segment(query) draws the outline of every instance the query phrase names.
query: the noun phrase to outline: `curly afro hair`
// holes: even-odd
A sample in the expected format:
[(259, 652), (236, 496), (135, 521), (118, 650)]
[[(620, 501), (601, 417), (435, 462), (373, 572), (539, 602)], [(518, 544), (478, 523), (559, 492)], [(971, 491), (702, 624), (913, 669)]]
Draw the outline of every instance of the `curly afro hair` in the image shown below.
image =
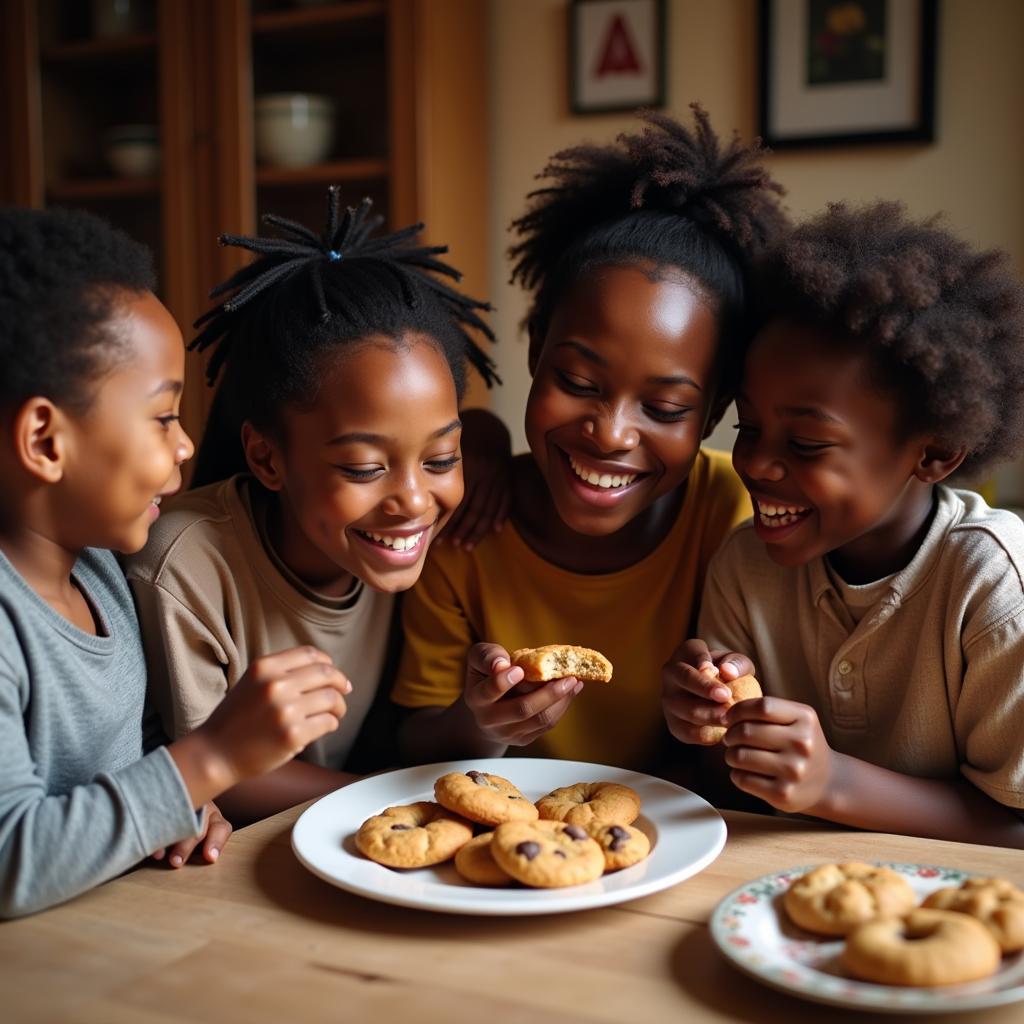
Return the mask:
[(899, 396), (902, 431), (934, 435), (951, 448), (967, 448), (961, 474), (973, 477), (990, 465), (1019, 455), (1024, 434), (1024, 288), (1006, 252), (975, 250), (946, 229), (938, 216), (921, 221), (911, 220), (900, 202), (881, 202), (860, 208), (839, 203), (797, 228), (767, 256), (759, 272), (758, 309), (764, 319), (783, 317), (821, 327), (839, 339), (858, 339), (874, 354), (874, 377), (881, 388)]
[(43, 395), (82, 414), (94, 398), (90, 387), (124, 352), (125, 344), (109, 324), (125, 292), (139, 294), (156, 286), (149, 249), (90, 213), (68, 210), (36, 210), (9, 208), (0, 212), (0, 409), (10, 410), (34, 395)]
[(600, 265), (652, 265), (658, 270), (674, 268), (695, 280), (717, 308), (726, 355), (722, 362), (731, 379), (738, 373), (742, 342), (746, 339), (748, 295), (752, 261), (789, 226), (778, 197), (784, 193), (760, 162), (763, 154), (758, 141), (744, 147), (737, 136), (724, 148), (700, 104), (691, 104), (695, 124), (692, 130), (667, 115), (649, 112), (640, 115), (644, 124), (640, 132), (620, 134), (613, 146), (582, 145), (556, 153), (539, 177), (552, 183), (529, 194), (529, 210), (511, 225), (522, 239), (508, 251), (513, 263), (512, 279), (536, 294), (528, 318), (535, 334), (544, 337), (554, 306), (579, 277)]

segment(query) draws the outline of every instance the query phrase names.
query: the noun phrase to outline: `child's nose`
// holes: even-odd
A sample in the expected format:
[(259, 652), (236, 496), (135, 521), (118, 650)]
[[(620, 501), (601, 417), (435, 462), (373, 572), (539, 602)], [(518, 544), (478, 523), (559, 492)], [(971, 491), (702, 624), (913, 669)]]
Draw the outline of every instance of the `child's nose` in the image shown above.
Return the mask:
[(628, 417), (614, 410), (610, 410), (593, 416), (584, 421), (583, 431), (599, 448), (602, 453), (607, 453), (635, 448), (639, 440), (639, 433)]
[(181, 426), (179, 420), (179, 426), (180, 436), (175, 447), (175, 459), (177, 464), (181, 464), (191, 459), (195, 451), (195, 447), (191, 438)]
[(430, 506), (430, 500), (429, 491), (418, 477), (413, 476), (403, 480), (385, 502), (385, 509), (389, 514), (400, 515), (406, 518), (414, 518), (423, 514)]
[(760, 445), (750, 452), (746, 460), (746, 464), (743, 468), (746, 475), (753, 479), (772, 481), (781, 480), (785, 475), (785, 464), (769, 450)]

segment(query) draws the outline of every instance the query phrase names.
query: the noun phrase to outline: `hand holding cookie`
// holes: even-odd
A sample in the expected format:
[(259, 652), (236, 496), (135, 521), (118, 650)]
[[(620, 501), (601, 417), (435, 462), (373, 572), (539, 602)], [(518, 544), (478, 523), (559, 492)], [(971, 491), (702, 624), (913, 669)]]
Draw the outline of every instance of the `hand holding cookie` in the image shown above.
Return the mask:
[(523, 685), (525, 673), (522, 667), (513, 664), (507, 650), (497, 644), (481, 643), (471, 647), (468, 658), (464, 702), (473, 716), (477, 729), (491, 742), (514, 746), (525, 746), (558, 723), (573, 698), (583, 690), (583, 684), (573, 677), (563, 678), (531, 687)]

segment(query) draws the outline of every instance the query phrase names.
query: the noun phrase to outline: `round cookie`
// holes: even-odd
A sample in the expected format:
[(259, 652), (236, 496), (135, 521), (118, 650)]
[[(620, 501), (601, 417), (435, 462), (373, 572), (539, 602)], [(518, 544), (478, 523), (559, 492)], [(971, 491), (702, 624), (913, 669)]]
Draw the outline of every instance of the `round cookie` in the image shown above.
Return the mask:
[[(762, 691), (758, 681), (753, 675), (745, 675), (731, 681), (721, 679), (717, 680), (729, 689), (732, 695), (731, 699), (722, 706), (727, 708), (741, 701), (756, 698), (762, 696)], [(703, 744), (713, 744), (721, 741), (727, 730), (721, 726), (706, 725), (700, 727), (698, 731), (698, 741)]]
[(356, 847), (368, 858), (386, 866), (400, 868), (416, 868), (440, 863), (449, 859), (472, 838), (472, 827), (434, 802), (421, 801), (412, 804), (386, 808), (381, 814), (371, 817), (361, 825), (356, 835)]
[(557, 821), (541, 820), (533, 822), (512, 822), (501, 825), (495, 830), (491, 850), (497, 864), (516, 880), (533, 887), (551, 888), (582, 884), (599, 878), (604, 873), (605, 859), (601, 846), (581, 827)]
[(614, 871), (631, 866), (646, 858), (650, 852), (650, 841), (645, 833), (630, 825), (602, 823), (593, 823), (586, 828), (589, 834), (601, 847), (605, 856), (605, 871)]
[(442, 806), (477, 823), (493, 826), (506, 822), (537, 820), (538, 810), (512, 783), (502, 777), (473, 770), (465, 773), (451, 772), (439, 778), (434, 785), (435, 798)]
[(490, 848), (494, 836), (494, 832), (486, 832), (476, 836), (457, 851), (454, 861), (454, 865), (459, 874), (468, 881), (478, 885), (494, 887), (510, 885), (514, 879), (500, 867), (494, 859)]
[(977, 919), (989, 929), (999, 944), (1004, 955), (1024, 950), (1024, 893), (1007, 879), (975, 877), (966, 879), (959, 888), (945, 888), (932, 893), (923, 901), (923, 907), (964, 913)]
[(862, 980), (884, 984), (910, 986), (929, 986), (962, 983), (985, 977), (997, 971), (1001, 958), (999, 945), (988, 929), (976, 919), (960, 913), (929, 909), (916, 909), (903, 917), (877, 920), (858, 927), (848, 936), (842, 955), (843, 964), (852, 975)]
[(900, 875), (888, 868), (857, 862), (820, 865), (794, 881), (784, 895), (783, 904), (790, 919), (799, 926), (818, 935), (843, 936), (859, 925), (883, 917), (900, 917), (916, 906), (917, 898), (909, 883)]
[(537, 801), (537, 808), (542, 819), (558, 820), (587, 827), (594, 823), (632, 824), (640, 814), (641, 799), (635, 791), (626, 786), (609, 782), (579, 783), (557, 789)]

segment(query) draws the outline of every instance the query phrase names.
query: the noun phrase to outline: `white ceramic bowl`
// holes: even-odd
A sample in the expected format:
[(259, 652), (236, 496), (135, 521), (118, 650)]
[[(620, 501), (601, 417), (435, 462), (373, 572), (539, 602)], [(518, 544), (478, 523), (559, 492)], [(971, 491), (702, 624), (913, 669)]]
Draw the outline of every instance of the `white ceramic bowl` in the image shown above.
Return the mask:
[(329, 154), (333, 141), (335, 104), (327, 97), (303, 93), (261, 95), (255, 102), (255, 146), (258, 160), (264, 164), (294, 168), (310, 166), (323, 160)]
[(137, 124), (135, 125), (120, 125), (112, 128), (104, 135), (105, 147), (104, 151), (107, 162), (115, 174), (124, 177), (148, 177), (156, 174), (160, 166), (160, 148), (158, 128), (154, 125)]

